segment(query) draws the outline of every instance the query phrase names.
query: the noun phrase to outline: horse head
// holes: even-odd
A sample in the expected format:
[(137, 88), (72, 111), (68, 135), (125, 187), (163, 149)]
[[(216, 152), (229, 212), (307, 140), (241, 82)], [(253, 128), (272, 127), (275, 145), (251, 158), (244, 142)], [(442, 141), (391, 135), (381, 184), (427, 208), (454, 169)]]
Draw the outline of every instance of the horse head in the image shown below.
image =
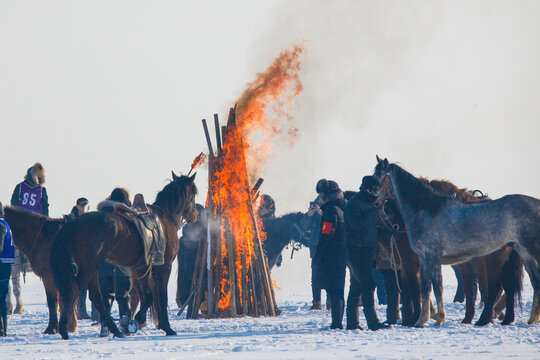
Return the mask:
[(188, 223), (193, 223), (197, 218), (197, 214), (195, 201), (195, 197), (197, 193), (197, 188), (194, 182), (196, 173), (191, 176), (178, 176), (172, 171), (172, 180), (163, 190), (159, 192), (156, 198), (155, 204), (169, 213), (175, 219), (180, 216), (185, 219)]

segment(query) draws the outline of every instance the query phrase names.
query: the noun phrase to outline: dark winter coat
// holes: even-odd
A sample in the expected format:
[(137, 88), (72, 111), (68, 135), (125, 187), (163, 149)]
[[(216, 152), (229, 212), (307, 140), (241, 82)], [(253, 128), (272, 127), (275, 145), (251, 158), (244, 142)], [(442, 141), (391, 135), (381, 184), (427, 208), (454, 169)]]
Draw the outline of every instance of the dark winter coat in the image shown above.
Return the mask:
[(347, 248), (370, 247), (378, 247), (377, 212), (374, 201), (377, 199), (363, 190), (349, 200), (345, 208), (345, 223)]
[(343, 290), (345, 283), (346, 255), (345, 248), (344, 215), (343, 211), (345, 204), (344, 199), (337, 199), (324, 204), (321, 208), (323, 212), (321, 222), (319, 240), (313, 262), (316, 267), (315, 276), (317, 281), (323, 289), (330, 290)]
[(40, 192), (41, 196), (40, 200), (41, 208), (41, 214), (49, 217), (49, 208), (48, 197), (47, 192), (45, 187), (36, 184), (29, 179), (26, 180), (18, 184), (14, 190), (12, 195), (11, 202), (11, 206), (25, 207), (21, 202), (20, 197), (21, 185), (24, 183), (29, 186), (33, 188), (40, 188)]

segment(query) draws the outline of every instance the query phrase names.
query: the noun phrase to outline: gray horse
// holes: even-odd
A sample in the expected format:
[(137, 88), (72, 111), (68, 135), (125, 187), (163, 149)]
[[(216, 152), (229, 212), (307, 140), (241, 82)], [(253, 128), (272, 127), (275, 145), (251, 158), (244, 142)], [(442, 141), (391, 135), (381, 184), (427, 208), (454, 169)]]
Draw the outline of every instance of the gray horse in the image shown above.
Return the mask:
[(429, 299), (432, 285), (437, 302), (438, 315), (436, 325), (442, 324), (446, 318), (442, 294), (442, 285), (441, 264), (454, 264), (468, 261), (473, 258), (490, 254), (508, 243), (515, 243), (515, 248), (522, 259), (534, 289), (533, 303), (528, 324), (534, 324), (540, 321), (540, 200), (522, 195), (508, 195), (496, 200), (479, 204), (464, 204), (437, 193), (425, 183), (397, 165), (389, 163), (387, 159), (382, 160), (377, 156), (378, 163), (373, 174), (383, 182), (388, 179), (390, 191), (395, 199), (408, 231), (411, 248), (419, 255), (422, 283), (421, 288), (423, 301), (421, 313), (416, 325), (422, 327), (427, 323), (430, 315)]

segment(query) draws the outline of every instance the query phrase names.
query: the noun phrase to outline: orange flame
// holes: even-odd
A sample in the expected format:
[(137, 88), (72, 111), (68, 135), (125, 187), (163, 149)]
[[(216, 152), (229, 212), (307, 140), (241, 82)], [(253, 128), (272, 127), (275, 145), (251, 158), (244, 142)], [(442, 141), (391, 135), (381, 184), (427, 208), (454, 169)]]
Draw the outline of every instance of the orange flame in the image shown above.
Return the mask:
[[(254, 247), (257, 226), (262, 242), (266, 238), (261, 221), (258, 217), (251, 198), (251, 187), (271, 155), (271, 139), (282, 134), (292, 135), (291, 142), (295, 139), (296, 129), (286, 127), (285, 123), (292, 118), (289, 114), (293, 98), (303, 90), (299, 77), (300, 67), (300, 57), (304, 51), (302, 46), (296, 45), (292, 49), (282, 52), (265, 72), (258, 75), (255, 81), (249, 85), (238, 101), (236, 123), (227, 127), (227, 131), (223, 135), (223, 151), (220, 157), (218, 168), (214, 170), (214, 175), (210, 180), (210, 191), (215, 215), (220, 214), (222, 219), (221, 228), (221, 295), (217, 306), (223, 310), (231, 310), (231, 285), (229, 281), (228, 255), (233, 257), (237, 282), (236, 286), (239, 304), (243, 305), (243, 297), (250, 299), (250, 295), (244, 292), (242, 279), (248, 272), (255, 256)], [(227, 253), (225, 233), (230, 233), (234, 243), (234, 253)]]

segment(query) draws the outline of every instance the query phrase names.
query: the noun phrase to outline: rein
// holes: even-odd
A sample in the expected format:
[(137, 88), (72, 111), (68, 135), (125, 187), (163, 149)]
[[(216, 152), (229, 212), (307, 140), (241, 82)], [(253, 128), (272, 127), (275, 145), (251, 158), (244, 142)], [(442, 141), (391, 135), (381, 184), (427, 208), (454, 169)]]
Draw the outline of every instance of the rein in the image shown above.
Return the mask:
[(34, 240), (33, 241), (32, 245), (28, 253), (28, 257), (30, 257), (32, 252), (35, 247), (35, 246), (37, 243), (37, 241), (41, 234), (46, 220), (47, 219), (43, 218), (42, 221), (41, 225), (37, 234)]
[[(376, 203), (379, 208), (378, 215), (379, 220), (383, 223), (384, 227), (391, 232), (390, 241), (390, 259), (391, 267), (394, 272), (399, 293), (402, 292), (399, 280), (398, 272), (403, 264), (402, 258), (396, 243), (395, 234), (398, 233), (406, 233), (406, 230), (400, 230), (400, 225), (397, 223), (394, 224), (384, 209), (388, 199), (392, 198), (390, 178), (388, 171), (385, 176), (381, 190), (385, 196), (377, 199)], [(399, 262), (396, 261), (396, 255), (398, 256)]]

